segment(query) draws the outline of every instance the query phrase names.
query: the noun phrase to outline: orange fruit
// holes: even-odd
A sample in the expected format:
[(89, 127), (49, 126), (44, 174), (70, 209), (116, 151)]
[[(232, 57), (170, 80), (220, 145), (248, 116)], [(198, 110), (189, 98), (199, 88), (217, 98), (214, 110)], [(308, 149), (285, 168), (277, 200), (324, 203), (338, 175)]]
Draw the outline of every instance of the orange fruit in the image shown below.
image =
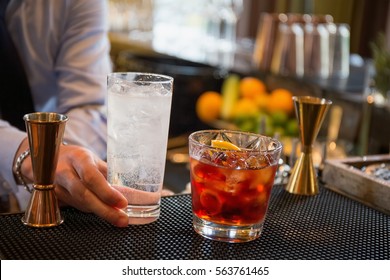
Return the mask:
[(257, 95), (254, 100), (258, 107), (258, 108), (262, 110), (267, 108), (270, 99), (270, 95), (268, 93), (264, 92), (264, 93)]
[(288, 114), (289, 114), (293, 111), (294, 107), (293, 101), (292, 99), (293, 95), (289, 90), (281, 88), (280, 88), (273, 90), (270, 94), (270, 100), (269, 100), (267, 109), (270, 112), (282, 111)]
[(233, 118), (243, 116), (252, 116), (257, 114), (258, 112), (258, 108), (254, 100), (247, 98), (242, 98), (238, 100), (234, 107), (232, 111), (232, 116)]
[(210, 122), (217, 119), (219, 116), (221, 111), (222, 105), (222, 96), (218, 92), (212, 91), (206, 91), (200, 95), (196, 102), (196, 113), (199, 119), (204, 122)]
[(239, 86), (239, 90), (241, 97), (254, 99), (256, 96), (266, 91), (266, 87), (264, 83), (259, 79), (255, 77), (245, 77), (240, 80)]

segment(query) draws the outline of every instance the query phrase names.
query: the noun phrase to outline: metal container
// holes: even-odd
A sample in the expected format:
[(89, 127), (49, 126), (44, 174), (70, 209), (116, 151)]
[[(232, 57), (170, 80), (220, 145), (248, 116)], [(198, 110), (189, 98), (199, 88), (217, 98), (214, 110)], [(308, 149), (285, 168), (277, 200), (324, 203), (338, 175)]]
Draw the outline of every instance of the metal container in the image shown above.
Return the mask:
[(303, 28), (301, 23), (293, 22), (283, 23), (279, 24), (278, 29), (274, 51), (272, 55), (271, 72), (275, 74), (287, 76), (291, 76), (302, 77), (304, 74), (304, 54), (303, 50), (304, 42), (304, 35)]
[(329, 42), (330, 68), (330, 76), (333, 78), (346, 79), (349, 75), (349, 68), (350, 46), (350, 32), (348, 24), (334, 24), (332, 23), (327, 25), (329, 32)]
[(272, 59), (275, 46), (277, 33), (279, 28), (279, 24), (286, 23), (288, 19), (287, 15), (282, 13), (278, 14), (262, 13), (260, 17), (253, 55), (252, 60), (256, 67), (260, 70), (266, 72), (270, 71), (271, 67)]
[(305, 76), (314, 79), (327, 79), (329, 76), (329, 32), (325, 23), (309, 23), (305, 25), (304, 58), (305, 70)]

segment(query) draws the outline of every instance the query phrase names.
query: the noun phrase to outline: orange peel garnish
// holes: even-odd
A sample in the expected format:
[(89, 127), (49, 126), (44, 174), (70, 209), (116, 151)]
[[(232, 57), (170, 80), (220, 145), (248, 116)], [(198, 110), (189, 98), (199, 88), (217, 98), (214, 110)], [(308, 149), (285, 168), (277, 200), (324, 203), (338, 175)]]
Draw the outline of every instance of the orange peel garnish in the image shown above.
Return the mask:
[(225, 141), (221, 140), (212, 140), (211, 143), (211, 147), (216, 148), (218, 148), (228, 150), (240, 151), (241, 149), (237, 146), (230, 142)]

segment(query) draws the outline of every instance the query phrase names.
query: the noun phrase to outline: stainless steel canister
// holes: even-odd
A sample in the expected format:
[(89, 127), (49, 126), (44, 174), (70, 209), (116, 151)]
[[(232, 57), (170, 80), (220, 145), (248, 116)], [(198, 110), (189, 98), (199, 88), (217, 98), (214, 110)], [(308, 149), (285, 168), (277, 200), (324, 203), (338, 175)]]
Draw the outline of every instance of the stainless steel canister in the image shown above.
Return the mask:
[(329, 32), (327, 28), (326, 23), (306, 23), (305, 26), (304, 59), (305, 69), (305, 76), (310, 78), (319, 79), (327, 79), (329, 76)]
[(276, 35), (278, 31), (278, 27), (280, 23), (286, 23), (288, 19), (287, 15), (282, 13), (261, 13), (260, 17), (255, 44), (252, 60), (256, 67), (260, 70), (266, 72), (270, 71), (273, 53), (275, 45)]
[(330, 78), (346, 79), (349, 75), (349, 70), (350, 48), (350, 30), (348, 24), (336, 24), (332, 23), (328, 25), (329, 35), (330, 53), (329, 51), (330, 59)]
[(278, 30), (275, 45), (274, 52), (272, 57), (271, 68), (272, 73), (281, 75), (290, 76), (302, 77), (304, 73), (304, 36), (303, 27), (299, 19), (296, 15), (289, 15), (289, 19), (287, 23), (279, 23)]

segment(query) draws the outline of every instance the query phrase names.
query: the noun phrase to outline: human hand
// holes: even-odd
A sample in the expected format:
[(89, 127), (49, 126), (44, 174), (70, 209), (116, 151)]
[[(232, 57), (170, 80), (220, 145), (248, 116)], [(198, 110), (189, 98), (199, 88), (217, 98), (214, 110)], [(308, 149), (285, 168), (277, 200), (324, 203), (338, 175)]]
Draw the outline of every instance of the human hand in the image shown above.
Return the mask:
[[(60, 205), (68, 205), (85, 212), (91, 212), (95, 214), (116, 226), (120, 227), (124, 227), (128, 226), (128, 216), (122, 209), (127, 206), (127, 200), (120, 192), (110, 186), (106, 179), (107, 175), (107, 167), (106, 163), (93, 153), (87, 149), (79, 146), (69, 145), (60, 146), (60, 148), (55, 178), (55, 191)], [(26, 160), (22, 167), (22, 174), (32, 181), (32, 173), (31, 160)]]
[(59, 156), (55, 179), (56, 191), (57, 196), (60, 202), (67, 204), (85, 212), (92, 212), (116, 226), (120, 227), (124, 227), (128, 226), (128, 216), (122, 209), (127, 206), (127, 200), (120, 192), (110, 186), (106, 179), (107, 177), (107, 167), (106, 163), (89, 150), (78, 146), (66, 145), (68, 146), (61, 146)]

